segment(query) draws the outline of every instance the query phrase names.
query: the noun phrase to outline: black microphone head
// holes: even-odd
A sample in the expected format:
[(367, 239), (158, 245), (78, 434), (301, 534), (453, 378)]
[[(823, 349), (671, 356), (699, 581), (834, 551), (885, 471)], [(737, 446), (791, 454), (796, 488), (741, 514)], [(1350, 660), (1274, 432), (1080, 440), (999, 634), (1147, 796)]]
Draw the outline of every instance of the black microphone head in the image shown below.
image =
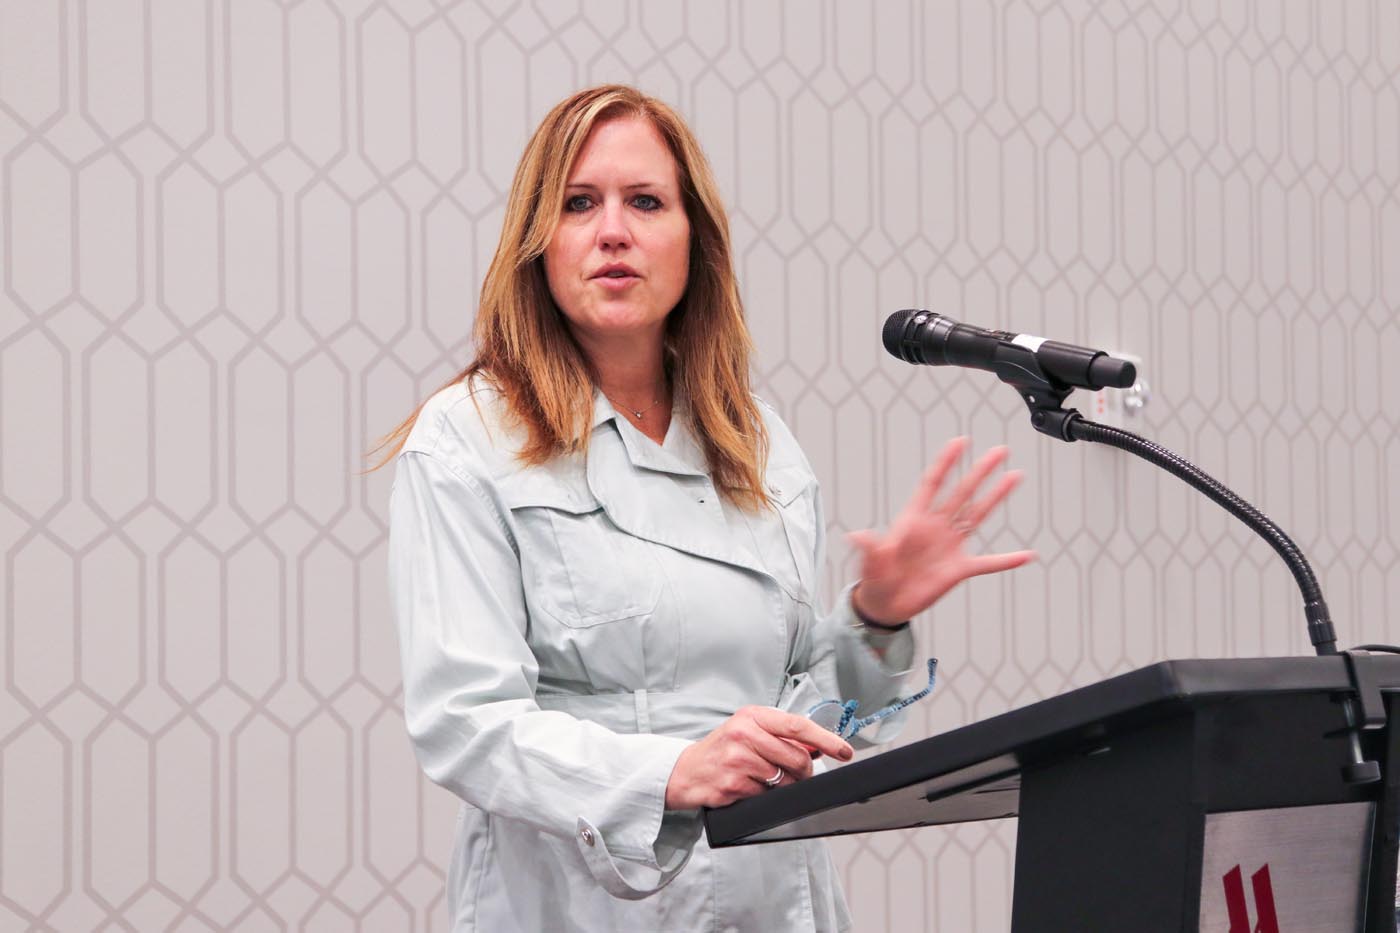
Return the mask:
[(889, 353), (904, 362), (928, 365), (942, 365), (949, 361), (945, 358), (944, 345), (948, 331), (958, 326), (954, 321), (942, 315), (923, 309), (906, 309), (894, 313), (886, 321), (882, 335), (884, 346)]
[(901, 349), (904, 337), (908, 330), (910, 322), (920, 312), (915, 309), (906, 309), (895, 312), (888, 317), (882, 332), (882, 339), (885, 349), (892, 355), (907, 362), (913, 362), (904, 355)]

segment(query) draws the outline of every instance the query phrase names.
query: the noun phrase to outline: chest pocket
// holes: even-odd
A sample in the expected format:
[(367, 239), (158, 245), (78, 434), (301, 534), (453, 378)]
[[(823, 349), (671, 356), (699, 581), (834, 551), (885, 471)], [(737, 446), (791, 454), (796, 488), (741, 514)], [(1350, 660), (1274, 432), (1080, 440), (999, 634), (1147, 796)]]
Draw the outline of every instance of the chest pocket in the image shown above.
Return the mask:
[(769, 493), (775, 504), (776, 517), (763, 523), (767, 528), (757, 530), (775, 575), (790, 593), (801, 601), (811, 603), (815, 584), (816, 515), (815, 498), (818, 489), (815, 480), (806, 470), (799, 467), (775, 467), (768, 470), (766, 479)]
[(575, 488), (544, 478), (532, 479), (501, 490), (515, 522), (528, 606), (536, 607), (560, 623), (571, 628), (587, 628), (651, 614), (659, 601), (662, 585), (660, 568), (649, 544), (619, 530), (587, 488)]

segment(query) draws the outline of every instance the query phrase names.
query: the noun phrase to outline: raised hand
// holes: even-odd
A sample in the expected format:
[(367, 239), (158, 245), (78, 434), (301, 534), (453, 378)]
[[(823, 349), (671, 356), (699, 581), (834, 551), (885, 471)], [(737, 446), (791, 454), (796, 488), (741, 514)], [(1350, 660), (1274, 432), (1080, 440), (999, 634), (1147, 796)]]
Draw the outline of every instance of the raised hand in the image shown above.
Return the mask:
[(970, 554), (963, 548), (968, 537), (1018, 484), (1024, 474), (1015, 470), (1004, 473), (986, 495), (974, 500), (979, 488), (1010, 453), (1006, 447), (995, 447), (984, 454), (941, 501), (936, 500), (951, 470), (967, 448), (967, 439), (959, 436), (948, 443), (927, 470), (905, 508), (884, 534), (871, 530), (852, 532), (847, 538), (862, 554), (860, 580), (851, 597), (860, 614), (877, 623), (894, 624), (908, 619), (932, 605), (952, 587), (970, 577), (1019, 567), (1037, 556), (1028, 550), (986, 555)]

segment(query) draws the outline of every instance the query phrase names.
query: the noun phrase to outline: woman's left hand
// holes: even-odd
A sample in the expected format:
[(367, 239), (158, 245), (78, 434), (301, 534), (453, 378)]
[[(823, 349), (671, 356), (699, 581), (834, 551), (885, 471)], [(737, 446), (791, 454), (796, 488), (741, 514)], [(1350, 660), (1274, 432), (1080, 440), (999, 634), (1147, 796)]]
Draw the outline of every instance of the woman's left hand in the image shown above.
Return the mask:
[(954, 586), (969, 577), (1012, 569), (1034, 559), (1036, 552), (1028, 550), (986, 555), (968, 554), (964, 549), (965, 540), (1007, 496), (1024, 475), (1019, 471), (1007, 471), (984, 497), (973, 500), (980, 486), (1008, 456), (1008, 448), (994, 447), (981, 457), (941, 502), (934, 503), (949, 473), (968, 446), (966, 437), (950, 441), (927, 470), (913, 496), (885, 534), (869, 530), (850, 533), (848, 540), (862, 552), (861, 578), (851, 596), (858, 613), (878, 623), (897, 624), (928, 608)]

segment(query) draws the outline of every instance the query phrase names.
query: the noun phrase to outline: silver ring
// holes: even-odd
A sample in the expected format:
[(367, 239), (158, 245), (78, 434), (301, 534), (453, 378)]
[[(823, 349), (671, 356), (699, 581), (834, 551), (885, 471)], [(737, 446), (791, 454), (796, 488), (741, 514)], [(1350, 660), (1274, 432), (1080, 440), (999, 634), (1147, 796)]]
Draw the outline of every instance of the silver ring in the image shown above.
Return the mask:
[(781, 781), (784, 775), (784, 771), (780, 766), (774, 775), (770, 778), (763, 781), (765, 785), (771, 788), (777, 786)]
[(974, 527), (972, 523), (966, 520), (959, 519), (953, 522), (952, 527), (959, 535), (966, 536), (970, 534)]

